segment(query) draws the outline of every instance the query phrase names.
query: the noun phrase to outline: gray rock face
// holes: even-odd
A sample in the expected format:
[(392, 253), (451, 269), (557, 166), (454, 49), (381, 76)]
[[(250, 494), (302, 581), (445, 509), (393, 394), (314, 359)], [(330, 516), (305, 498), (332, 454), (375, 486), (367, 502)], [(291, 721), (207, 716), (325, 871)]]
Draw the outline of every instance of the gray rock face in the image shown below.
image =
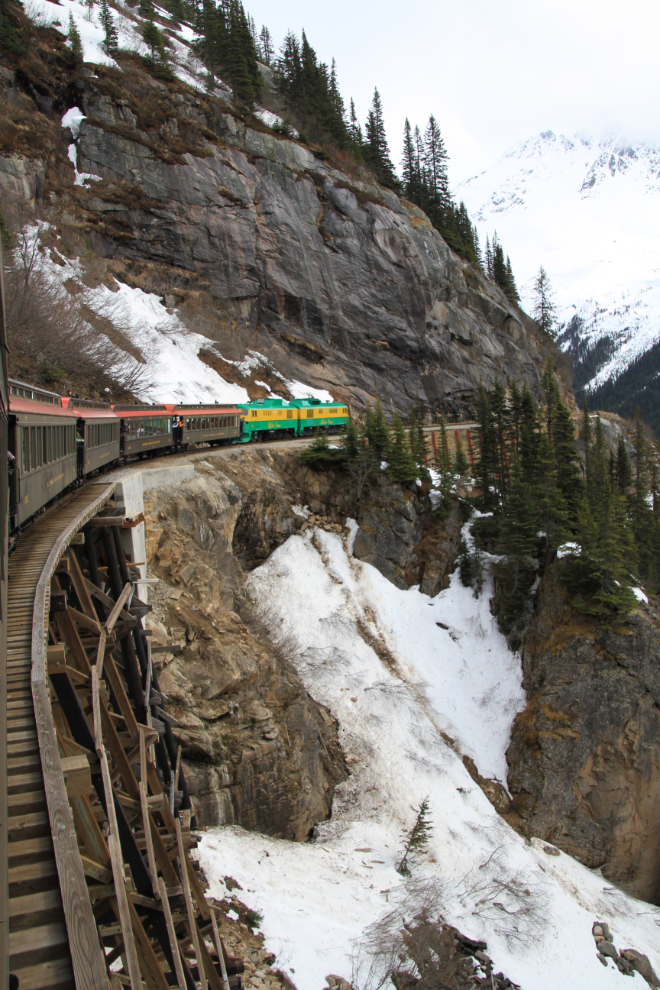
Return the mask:
[[(184, 302), (179, 313), (193, 328), (216, 340), (225, 356), (243, 355), (248, 346), (263, 353), (286, 375), (326, 387), (358, 409), (379, 391), (386, 407), (405, 411), (417, 394), (426, 399), (433, 417), (441, 411), (455, 419), (471, 412), (474, 390), (481, 378), (488, 387), (508, 376), (535, 389), (543, 357), (525, 316), (508, 302), (501, 292), (450, 251), (423, 213), (364, 177), (357, 180), (327, 166), (297, 143), (253, 130), (209, 100), (160, 87), (161, 127), (146, 127), (139, 102), (130, 92), (132, 76), (124, 79), (123, 99), (115, 100), (89, 78), (81, 101), (86, 115), (78, 142), (78, 169), (103, 176), (84, 201), (93, 249), (131, 272), (131, 278), (151, 291), (202, 291), (213, 314), (202, 320)], [(216, 140), (196, 154), (182, 151), (181, 136), (191, 124)]]
[(526, 635), (523, 658), (524, 682), (528, 697), (527, 709), (516, 718), (507, 755), (509, 789), (527, 834), (546, 839), (614, 882), (632, 895), (658, 904), (660, 899), (660, 677), (657, 658), (660, 641), (660, 624), (656, 605), (640, 605), (623, 626), (606, 629), (574, 612), (551, 574), (546, 574), (541, 585), (539, 609)]

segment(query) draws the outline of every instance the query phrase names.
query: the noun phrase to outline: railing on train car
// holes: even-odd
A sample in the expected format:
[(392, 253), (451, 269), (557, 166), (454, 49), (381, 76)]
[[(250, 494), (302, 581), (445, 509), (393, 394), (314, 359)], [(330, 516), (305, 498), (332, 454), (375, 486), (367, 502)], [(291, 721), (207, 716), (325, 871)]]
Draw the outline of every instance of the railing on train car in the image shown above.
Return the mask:
[(0, 884), (0, 981), (4, 987), (8, 986), (9, 978), (8, 856), (7, 846), (8, 810), (7, 803), (7, 628), (6, 623), (7, 601), (8, 545), (8, 419), (9, 396), (8, 373), (8, 351), (6, 335), (2, 248), (0, 241), (0, 459), (2, 474), (0, 481), (0, 705), (0, 863), (2, 867), (2, 877)]

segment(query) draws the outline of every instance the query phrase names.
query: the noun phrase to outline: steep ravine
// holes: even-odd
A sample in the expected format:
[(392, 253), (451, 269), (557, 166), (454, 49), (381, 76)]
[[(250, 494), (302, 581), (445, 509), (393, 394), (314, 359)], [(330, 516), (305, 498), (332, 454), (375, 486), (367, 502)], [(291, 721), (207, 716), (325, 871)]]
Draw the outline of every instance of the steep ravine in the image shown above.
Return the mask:
[[(222, 376), (234, 376), (233, 366), (221, 359), (242, 360), (249, 348), (266, 356), (285, 377), (324, 387), (359, 411), (379, 393), (386, 406), (405, 412), (417, 394), (426, 401), (432, 419), (442, 412), (455, 420), (472, 412), (475, 386), (509, 378), (537, 389), (545, 348), (532, 323), (490, 282), (451, 251), (421, 211), (374, 183), (363, 170), (348, 174), (315, 157), (308, 148), (275, 135), (262, 124), (234, 115), (217, 99), (198, 94), (177, 80), (167, 84), (148, 75), (134, 56), (120, 56), (121, 70), (102, 66), (70, 71), (58, 54), (59, 35), (41, 31), (31, 54), (3, 67), (0, 100), (7, 124), (0, 132), (0, 190), (5, 200), (25, 200), (55, 226), (58, 250), (96, 264), (91, 278), (121, 281), (158, 294), (189, 328), (207, 336), (218, 348), (207, 357)], [(66, 149), (73, 136), (59, 125), (62, 114), (76, 104), (85, 115), (77, 142), (78, 169), (102, 177), (87, 188), (76, 185)]]

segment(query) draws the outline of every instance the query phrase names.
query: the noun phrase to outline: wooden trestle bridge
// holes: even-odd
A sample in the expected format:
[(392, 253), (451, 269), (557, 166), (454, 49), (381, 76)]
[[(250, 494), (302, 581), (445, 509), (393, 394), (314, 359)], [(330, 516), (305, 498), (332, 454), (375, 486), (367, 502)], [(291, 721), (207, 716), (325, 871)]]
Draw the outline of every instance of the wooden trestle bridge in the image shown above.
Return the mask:
[(241, 964), (225, 955), (215, 910), (205, 899), (203, 885), (190, 860), (188, 851), (195, 846), (191, 805), (180, 763), (180, 754), (151, 661), (150, 639), (141, 622), (149, 609), (134, 593), (139, 574), (125, 553), (120, 531), (131, 524), (113, 505), (113, 483), (90, 483), (39, 518), (21, 538), (10, 561), (7, 609), (7, 795), (9, 971), (17, 976), (21, 990), (49, 988), (163, 990), (175, 985), (181, 990), (228, 990), (240, 983)]

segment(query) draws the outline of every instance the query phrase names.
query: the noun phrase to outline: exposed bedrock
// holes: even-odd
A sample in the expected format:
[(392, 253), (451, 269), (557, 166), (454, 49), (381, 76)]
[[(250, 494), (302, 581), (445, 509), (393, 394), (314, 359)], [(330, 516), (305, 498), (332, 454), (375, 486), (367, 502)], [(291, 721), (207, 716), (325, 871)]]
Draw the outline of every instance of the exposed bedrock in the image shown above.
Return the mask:
[[(103, 177), (88, 188), (73, 187), (73, 171), (66, 158), (67, 130), (50, 158), (19, 169), (21, 160), (8, 157), (0, 168), (0, 187), (8, 193), (26, 187), (25, 197), (34, 199), (36, 182), (60, 223), (63, 247), (83, 244), (106, 259), (116, 277), (162, 295), (188, 325), (216, 342), (223, 356), (235, 360), (251, 349), (264, 353), (285, 376), (328, 388), (358, 411), (379, 392), (386, 407), (406, 412), (417, 394), (428, 401), (430, 413), (459, 418), (472, 413), (475, 388), (481, 378), (488, 387), (509, 377), (536, 389), (544, 360), (543, 349), (530, 322), (497, 288), (449, 249), (421, 211), (376, 185), (364, 172), (353, 177), (330, 167), (299, 144), (252, 128), (225, 111), (217, 100), (194, 94), (178, 83), (167, 86), (126, 63), (123, 74), (102, 68), (71, 81), (66, 101), (77, 102), (87, 115), (77, 140), (78, 170)], [(59, 107), (51, 122), (54, 136)]]
[(539, 610), (526, 635), (523, 657), (528, 706), (517, 718), (507, 756), (509, 764), (508, 784), (526, 833), (547, 839), (591, 868), (601, 868), (604, 876), (633, 895), (656, 903), (660, 901), (660, 620), (656, 603), (640, 605), (624, 625), (609, 630), (577, 615), (569, 606), (565, 595), (549, 573), (541, 584)]

